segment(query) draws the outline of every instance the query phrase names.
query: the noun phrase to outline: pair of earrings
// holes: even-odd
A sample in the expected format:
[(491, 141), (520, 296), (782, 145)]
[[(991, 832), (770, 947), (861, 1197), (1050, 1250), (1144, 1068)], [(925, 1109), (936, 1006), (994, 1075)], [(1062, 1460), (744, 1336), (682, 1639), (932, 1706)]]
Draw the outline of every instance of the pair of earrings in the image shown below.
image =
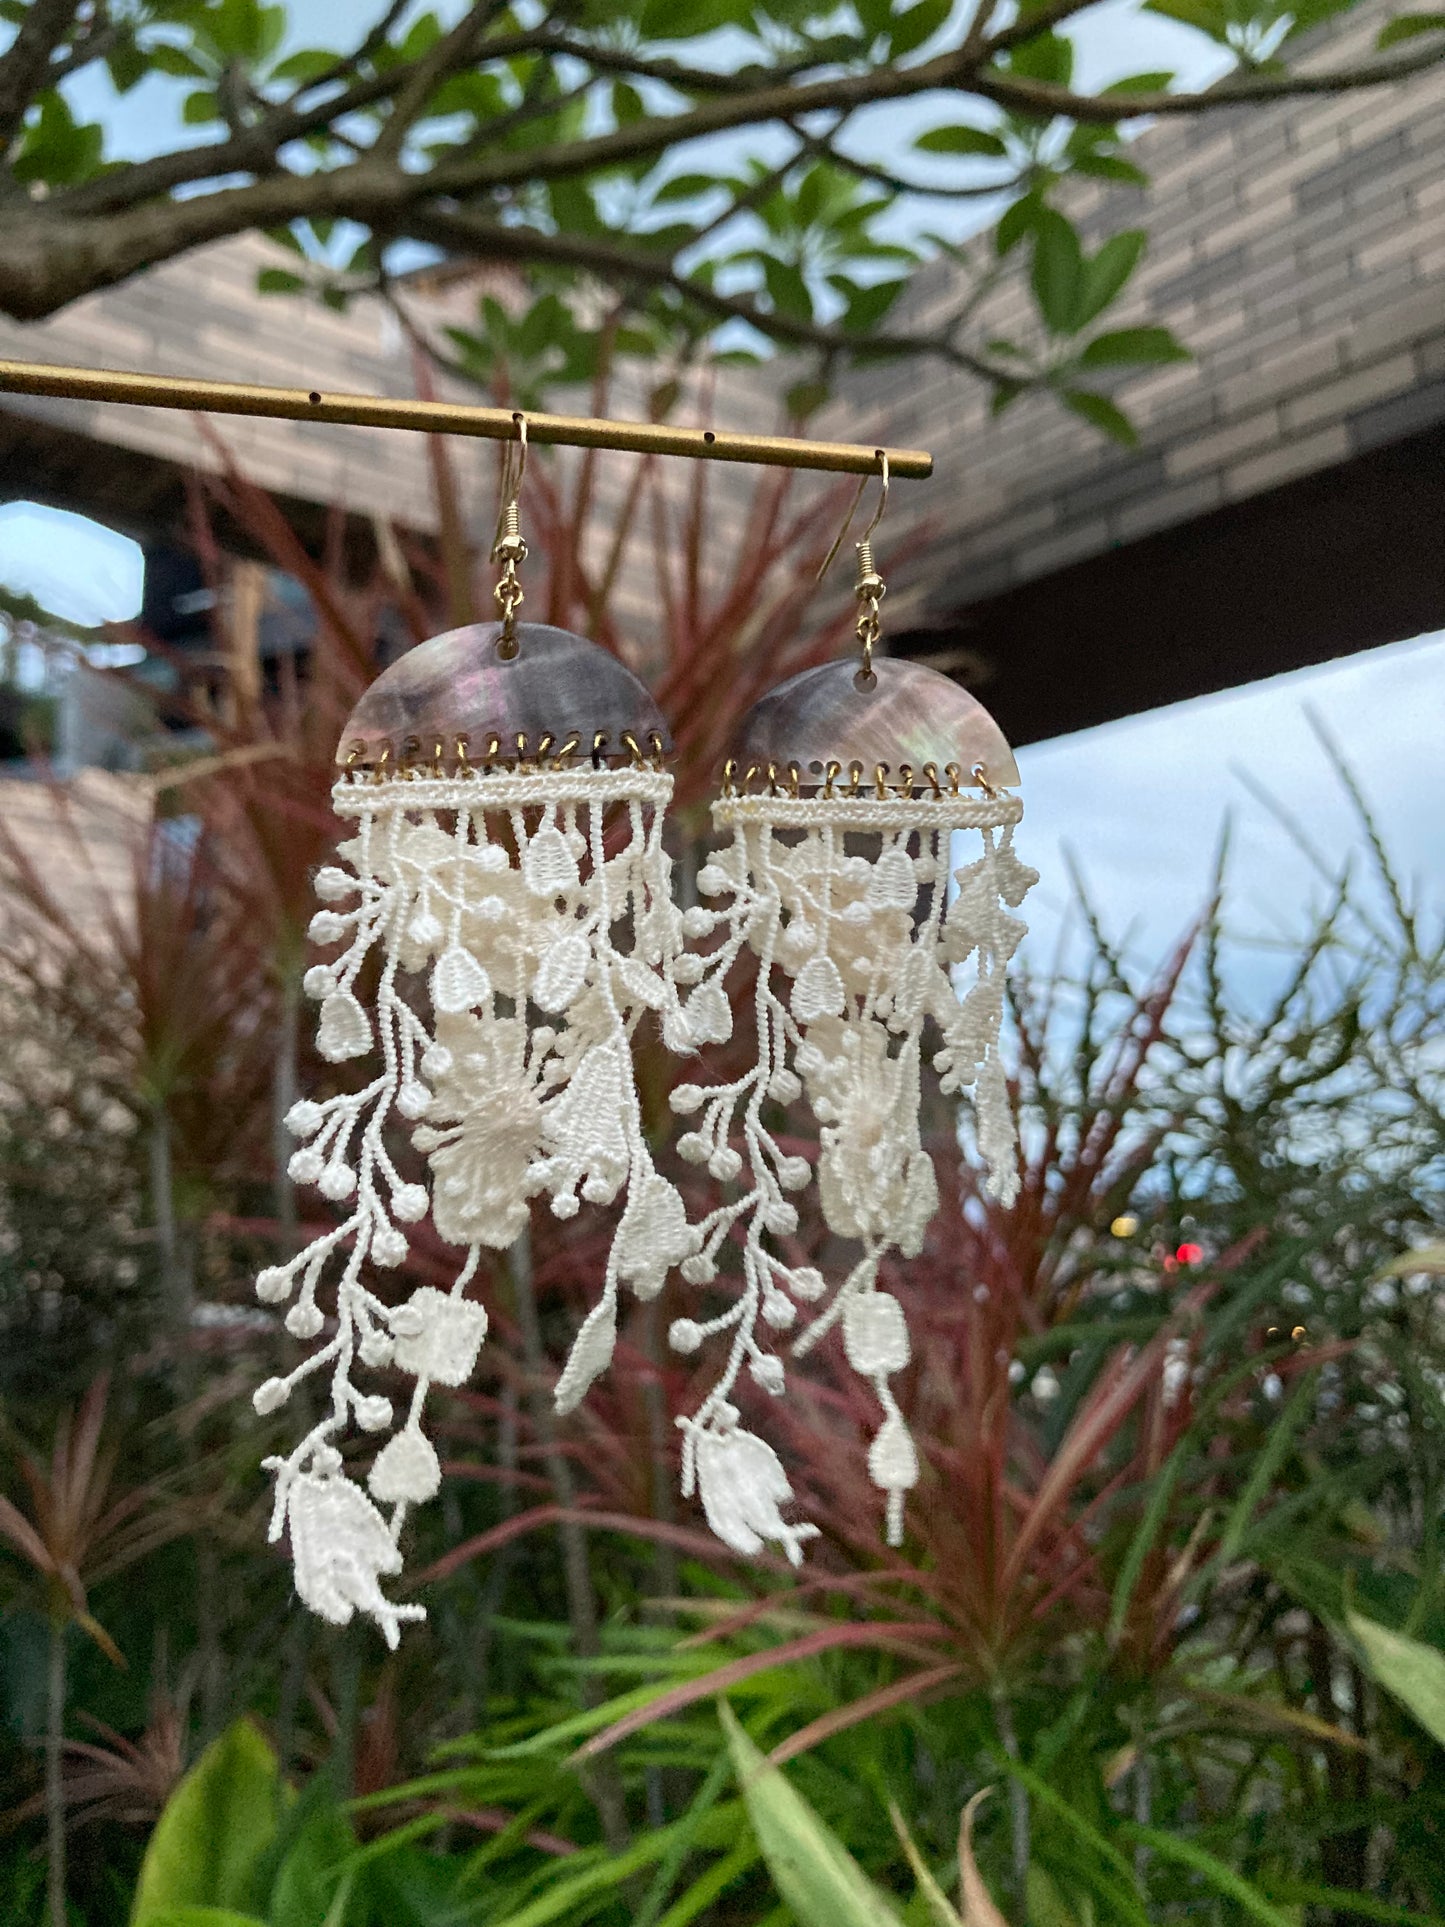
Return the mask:
[[(1035, 876), (1013, 853), (1017, 765), (988, 714), (950, 680), (915, 663), (874, 658), (884, 588), (870, 546), (888, 491), (857, 550), (860, 660), (810, 669), (767, 695), (746, 719), (711, 812), (720, 847), (698, 874), (699, 905), (678, 909), (661, 832), (670, 795), (667, 726), (641, 682), (600, 647), (554, 627), (520, 622), (522, 417), (495, 548), (499, 621), (451, 631), (413, 649), (370, 687), (344, 731), (332, 808), (353, 832), (317, 876), (312, 938), (336, 954), (307, 971), (323, 1057), (377, 1066), (360, 1087), (293, 1107), (291, 1176), (348, 1208), (341, 1222), (256, 1281), (295, 1338), (322, 1341), (290, 1374), (261, 1384), (253, 1403), (269, 1414), (316, 1374), (329, 1374), (328, 1408), (290, 1453), (265, 1462), (276, 1478), (271, 1539), (288, 1529), (299, 1596), (333, 1624), (368, 1613), (392, 1643), (423, 1607), (390, 1601), (380, 1582), (401, 1572), (400, 1534), (410, 1509), (437, 1494), (442, 1469), (422, 1422), (429, 1388), (467, 1382), (487, 1331), (487, 1311), (466, 1293), (485, 1249), (505, 1250), (525, 1231), (534, 1197), (565, 1220), (586, 1204), (619, 1208), (600, 1297), (581, 1325), (554, 1391), (558, 1411), (572, 1411), (612, 1359), (621, 1290), (654, 1299), (675, 1267), (699, 1296), (699, 1315), (674, 1320), (668, 1337), (679, 1355), (717, 1349), (718, 1377), (697, 1410), (680, 1416), (683, 1484), (722, 1541), (746, 1555), (773, 1541), (796, 1563), (815, 1527), (784, 1518), (793, 1494), (778, 1454), (741, 1422), (739, 1381), (784, 1395), (783, 1335), (797, 1359), (839, 1324), (848, 1363), (875, 1387), (882, 1417), (868, 1456), (894, 1544), (919, 1461), (889, 1382), (910, 1360), (902, 1305), (877, 1282), (886, 1255), (917, 1256), (938, 1200), (933, 1164), (919, 1137), (926, 1024), (943, 1093), (972, 1091), (979, 1147), (1004, 1202), (1017, 1186), (1013, 1120), (998, 1045), (1005, 968), (1025, 929), (1014, 913)], [(726, 1187), (726, 1198), (695, 1223), (647, 1144), (632, 1066), (633, 1034), (655, 1016), (668, 1050), (691, 1058), (734, 1034), (730, 981), (751, 958), (751, 1063), (727, 1083), (682, 1082), (670, 1104), (689, 1124), (676, 1149)], [(465, 1253), (449, 1291), (426, 1284), (392, 1304), (371, 1280), (407, 1259), (410, 1230), (429, 1214), (437, 1237)], [(834, 1282), (797, 1257), (798, 1196), (816, 1183), (826, 1228), (857, 1251)], [(817, 1166), (779, 1143), (777, 1118), (805, 1100), (817, 1127)], [(399, 1174), (386, 1139), (399, 1121), (430, 1168), (430, 1190)], [(338, 1449), (353, 1428), (385, 1438), (360, 1485)], [(411, 1381), (403, 1409), (366, 1379), (382, 1372)], [(956, 868), (955, 837), (976, 832), (979, 853)], [(334, 1275), (334, 1321), (317, 1302), (325, 1276)]]

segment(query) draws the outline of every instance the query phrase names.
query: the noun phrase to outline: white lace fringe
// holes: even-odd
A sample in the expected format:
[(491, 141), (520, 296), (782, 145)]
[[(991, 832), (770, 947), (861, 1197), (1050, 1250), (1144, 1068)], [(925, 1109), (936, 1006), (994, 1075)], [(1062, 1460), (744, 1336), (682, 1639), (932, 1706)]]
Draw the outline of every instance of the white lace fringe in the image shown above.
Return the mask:
[[(560, 1410), (571, 1410), (612, 1357), (619, 1283), (649, 1298), (695, 1243), (678, 1190), (656, 1172), (642, 1134), (630, 1038), (644, 1010), (676, 1003), (667, 979), (682, 942), (660, 831), (672, 779), (651, 769), (602, 769), (337, 783), (332, 806), (357, 829), (317, 878), (313, 941), (345, 947), (336, 961), (311, 967), (304, 986), (320, 1003), (318, 1049), (335, 1063), (380, 1052), (381, 1073), (356, 1091), (294, 1105), (287, 1124), (304, 1145), (290, 1159), (290, 1176), (353, 1208), (344, 1222), (256, 1280), (262, 1301), (290, 1305), (285, 1323), (296, 1338), (323, 1340), (288, 1376), (269, 1379), (253, 1395), (258, 1413), (277, 1411), (303, 1383), (329, 1370), (329, 1409), (287, 1456), (265, 1461), (276, 1480), (270, 1538), (289, 1525), (297, 1591), (310, 1608), (336, 1625), (369, 1613), (394, 1647), (401, 1621), (425, 1617), (422, 1606), (393, 1604), (379, 1584), (402, 1570), (398, 1539), (409, 1508), (436, 1495), (442, 1468), (421, 1423), (429, 1387), (467, 1382), (487, 1331), (486, 1309), (463, 1295), (484, 1247), (507, 1248), (526, 1224), (531, 1197), (545, 1193), (558, 1218), (626, 1194), (599, 1301), (582, 1326), (555, 1393)], [(438, 1236), (467, 1253), (449, 1293), (425, 1285), (389, 1307), (365, 1283), (366, 1267), (399, 1267), (428, 1208)], [(432, 1191), (400, 1179), (383, 1136), (393, 1116), (405, 1122), (432, 1169)], [(337, 1443), (351, 1425), (388, 1437), (366, 1477), (371, 1496), (348, 1477)], [(415, 1382), (400, 1424), (389, 1399), (356, 1384), (357, 1368), (402, 1370)], [(322, 1275), (338, 1262), (333, 1330), (316, 1299)], [(605, 854), (604, 815), (620, 807), (627, 820), (620, 846)], [(375, 952), (380, 973), (367, 1009), (357, 979)], [(425, 1019), (401, 984), (426, 980)]]
[[(920, 1139), (922, 1028), (930, 1016), (943, 1035), (932, 1061), (946, 1094), (972, 1087), (978, 1141), (995, 1195), (1010, 1203), (1017, 1189), (1014, 1124), (998, 1048), (1005, 969), (1026, 929), (1011, 913), (1037, 877), (1012, 851), (1018, 798), (728, 797), (713, 806), (714, 827), (733, 841), (699, 873), (699, 891), (726, 907), (689, 915), (689, 935), (722, 934), (676, 1018), (679, 1048), (689, 1036), (726, 1037), (730, 1023), (723, 982), (745, 945), (758, 957), (754, 1011), (757, 1062), (733, 1083), (676, 1088), (672, 1107), (699, 1120), (678, 1142), (679, 1154), (743, 1188), (703, 1220), (700, 1249), (682, 1262), (683, 1277), (696, 1286), (716, 1284), (720, 1249), (742, 1231), (742, 1288), (728, 1309), (705, 1320), (676, 1319), (669, 1332), (673, 1349), (691, 1355), (710, 1339), (727, 1339), (723, 1370), (697, 1412), (684, 1418), (683, 1491), (698, 1491), (711, 1528), (745, 1555), (775, 1541), (796, 1565), (815, 1526), (786, 1522), (780, 1508), (794, 1495), (773, 1447), (742, 1428), (732, 1394), (743, 1370), (769, 1394), (784, 1395), (787, 1370), (767, 1336), (797, 1331), (791, 1355), (801, 1357), (840, 1321), (849, 1365), (873, 1385), (884, 1416), (869, 1450), (869, 1475), (886, 1496), (887, 1539), (900, 1542), (905, 1494), (918, 1481), (918, 1455), (888, 1382), (910, 1359), (903, 1307), (877, 1284), (880, 1261), (890, 1249), (916, 1257), (939, 1200), (932, 1162)], [(834, 1290), (817, 1269), (788, 1261), (776, 1247), (798, 1228), (797, 1196), (815, 1176), (807, 1159), (786, 1155), (763, 1120), (766, 1103), (789, 1106), (805, 1095), (820, 1128), (817, 1179), (823, 1216), (832, 1232), (861, 1246), (861, 1255)], [(980, 832), (982, 855), (955, 873), (956, 893), (949, 903), (950, 839), (960, 829)], [(960, 1002), (951, 972), (973, 963), (974, 981)]]
[[(902, 1306), (876, 1283), (885, 1254), (918, 1255), (939, 1194), (920, 1130), (922, 1030), (930, 1017), (943, 1035), (932, 1061), (945, 1094), (972, 1088), (978, 1141), (996, 1195), (1010, 1202), (1017, 1185), (1014, 1128), (998, 1046), (1005, 968), (1026, 929), (1011, 913), (1036, 878), (1011, 849), (1018, 798), (731, 797), (713, 805), (714, 826), (732, 840), (699, 874), (699, 890), (725, 907), (676, 910), (660, 828), (673, 783), (663, 772), (637, 767), (338, 782), (332, 805), (356, 830), (318, 877), (312, 940), (345, 948), (304, 980), (320, 1004), (318, 1049), (335, 1063), (380, 1052), (381, 1073), (356, 1091), (293, 1106), (291, 1176), (352, 1207), (344, 1221), (256, 1280), (295, 1338), (323, 1341), (287, 1376), (267, 1379), (253, 1395), (258, 1413), (276, 1412), (302, 1384), (329, 1370), (329, 1408), (287, 1456), (265, 1461), (276, 1480), (270, 1538), (289, 1527), (298, 1594), (334, 1625), (368, 1613), (391, 1643), (424, 1608), (387, 1599), (379, 1582), (401, 1573), (399, 1537), (410, 1507), (436, 1495), (442, 1468), (422, 1425), (428, 1389), (467, 1382), (487, 1331), (486, 1309), (464, 1295), (484, 1248), (510, 1247), (541, 1193), (559, 1218), (625, 1196), (598, 1301), (581, 1326), (555, 1390), (557, 1409), (570, 1412), (613, 1358), (619, 1286), (651, 1299), (675, 1265), (692, 1286), (716, 1286), (723, 1243), (741, 1241), (741, 1290), (712, 1318), (674, 1320), (669, 1342), (682, 1355), (725, 1337), (722, 1373), (683, 1429), (683, 1484), (722, 1541), (745, 1555), (777, 1542), (796, 1564), (816, 1527), (782, 1518), (793, 1492), (776, 1451), (742, 1426), (733, 1394), (742, 1371), (771, 1395), (786, 1392), (786, 1366), (766, 1340), (795, 1330), (794, 1358), (841, 1322), (847, 1360), (873, 1386), (884, 1415), (868, 1456), (896, 1544), (918, 1456), (888, 1382), (910, 1358)], [(740, 1192), (691, 1226), (679, 1191), (655, 1169), (642, 1132), (630, 1042), (645, 1010), (659, 1011), (668, 1048), (688, 1055), (732, 1035), (726, 979), (745, 947), (757, 956), (754, 1065), (730, 1084), (677, 1087), (673, 1110), (698, 1117), (677, 1149)], [(776, 1249), (798, 1229), (796, 1197), (815, 1179), (808, 1160), (785, 1153), (763, 1120), (766, 1103), (790, 1106), (805, 1095), (820, 1129), (817, 1180), (825, 1223), (862, 1252), (837, 1287)], [(425, 1285), (390, 1307), (364, 1282), (366, 1267), (397, 1268), (428, 1209), (437, 1235), (466, 1252), (450, 1292)], [(431, 1165), (432, 1192), (399, 1177), (382, 1136), (395, 1116)], [(349, 1477), (338, 1444), (352, 1426), (386, 1437), (362, 1488)], [(399, 1425), (390, 1399), (355, 1383), (357, 1369), (403, 1371), (414, 1383)], [(950, 880), (952, 836), (973, 829), (981, 855)], [(334, 1330), (316, 1300), (323, 1275), (336, 1268)], [(626, 835), (606, 854), (603, 816), (623, 812)], [(357, 979), (374, 952), (379, 973), (367, 1009)], [(951, 972), (973, 965), (973, 981), (960, 1001)]]

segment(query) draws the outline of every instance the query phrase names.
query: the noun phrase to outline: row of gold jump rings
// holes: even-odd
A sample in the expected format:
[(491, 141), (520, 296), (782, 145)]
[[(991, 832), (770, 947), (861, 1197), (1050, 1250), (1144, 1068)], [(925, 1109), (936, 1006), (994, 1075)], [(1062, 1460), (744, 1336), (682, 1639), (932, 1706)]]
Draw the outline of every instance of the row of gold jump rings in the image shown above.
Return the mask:
[[(458, 775), (481, 774), (498, 768), (563, 770), (582, 743), (581, 733), (573, 731), (554, 750), (555, 736), (545, 731), (531, 747), (526, 732), (520, 732), (504, 746), (503, 738), (495, 732), (488, 735), (481, 758), (472, 762), (470, 737), (460, 734), (453, 739), (453, 759)], [(393, 762), (391, 743), (384, 744), (375, 763), (363, 767), (377, 782), (398, 775), (409, 778), (442, 777), (446, 774), (446, 745), (437, 738), (430, 761), (423, 757), (421, 740), (412, 736), (402, 744), (400, 756)], [(632, 731), (620, 731), (619, 742), (630, 754), (634, 768), (660, 767), (664, 754), (663, 738), (655, 731), (649, 734), (647, 752)], [(601, 767), (609, 733), (599, 730), (594, 735), (589, 757), (594, 767)], [(345, 758), (345, 768), (354, 770), (367, 749), (366, 743), (354, 742)]]
[[(766, 777), (766, 794), (799, 796), (804, 773), (796, 761), (790, 761), (782, 771), (775, 763), (750, 765), (738, 780), (736, 760), (728, 759), (723, 770), (723, 795), (747, 794), (754, 780)], [(845, 766), (836, 759), (827, 763), (822, 796), (827, 801), (838, 795), (857, 797), (865, 792), (865, 764), (856, 758), (847, 765), (847, 785), (839, 785)], [(919, 777), (910, 763), (899, 764), (897, 783), (889, 784), (890, 765), (879, 762), (874, 767), (872, 782), (877, 798), (887, 800), (891, 794), (907, 801), (913, 796)], [(922, 766), (921, 775), (935, 799), (959, 796), (964, 771), (959, 763), (947, 763), (943, 772), (948, 789), (942, 785), (937, 765), (930, 761)], [(977, 762), (969, 773), (974, 785), (991, 798), (1000, 794), (987, 777), (983, 765)]]

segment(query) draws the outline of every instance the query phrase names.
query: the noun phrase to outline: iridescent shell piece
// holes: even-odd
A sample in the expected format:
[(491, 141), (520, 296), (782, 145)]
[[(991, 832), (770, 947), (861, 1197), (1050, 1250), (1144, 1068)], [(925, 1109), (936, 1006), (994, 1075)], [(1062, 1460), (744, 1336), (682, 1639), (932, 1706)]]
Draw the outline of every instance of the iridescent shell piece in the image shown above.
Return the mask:
[(550, 737), (552, 754), (575, 733), (577, 758), (622, 762), (633, 758), (628, 735), (647, 757), (671, 749), (666, 723), (647, 689), (617, 658), (593, 642), (553, 626), (525, 622), (517, 626), (517, 653), (509, 659), (497, 653), (501, 624), (487, 622), (454, 629), (425, 641), (394, 662), (361, 697), (342, 734), (335, 761), (350, 767), (396, 766), (410, 759), (456, 763), (459, 741), (470, 763), (483, 764), (494, 741), (502, 759), (537, 750), (544, 737)]
[(946, 676), (919, 663), (895, 658), (876, 659), (872, 684), (862, 687), (857, 662), (847, 657), (802, 672), (770, 691), (749, 713), (733, 751), (740, 780), (750, 767), (764, 774), (771, 764), (781, 776), (796, 764), (803, 790), (821, 785), (829, 763), (862, 764), (870, 780), (880, 764), (895, 780), (905, 764), (918, 774), (930, 763), (941, 773), (954, 764), (969, 783), (976, 768), (993, 789), (1015, 788), (1021, 779), (1012, 751), (995, 721), (974, 697)]

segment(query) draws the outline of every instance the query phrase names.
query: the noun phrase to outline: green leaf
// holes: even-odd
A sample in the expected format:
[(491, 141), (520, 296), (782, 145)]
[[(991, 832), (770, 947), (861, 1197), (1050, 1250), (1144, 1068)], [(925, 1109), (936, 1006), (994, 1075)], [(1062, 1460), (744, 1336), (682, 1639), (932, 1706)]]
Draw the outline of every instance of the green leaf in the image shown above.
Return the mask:
[(1365, 1894), (1291, 1879), (1273, 1878), (1270, 1882), (1273, 1897), (1288, 1903), (1292, 1902), (1320, 1908), (1335, 1915), (1382, 1923), (1387, 1927), (1439, 1927), (1440, 1914), (1425, 1915), (1386, 1903)]
[(212, 90), (199, 90), (188, 95), (182, 106), (182, 121), (188, 125), (200, 125), (220, 119), (222, 115), (217, 94)]
[(1160, 1857), (1188, 1867), (1202, 1876), (1221, 1893), (1233, 1900), (1240, 1909), (1265, 1927), (1296, 1927), (1296, 1923), (1276, 1907), (1253, 1885), (1220, 1860), (1192, 1841), (1149, 1827), (1125, 1822), (1121, 1829), (1128, 1839), (1153, 1849)]
[(161, 1909), (181, 1907), (245, 1908), (260, 1899), (255, 1890), (265, 1855), (275, 1836), (282, 1794), (275, 1754), (252, 1723), (242, 1719), (231, 1726), (205, 1752), (175, 1790), (155, 1826), (142, 1861), (129, 1927), (154, 1927)]
[(949, 1900), (925, 1861), (907, 1825), (902, 1812), (896, 1801), (889, 1801), (889, 1813), (914, 1875), (919, 1897), (936, 1927), (968, 1927)]
[(51, 186), (69, 186), (84, 180), (94, 173), (102, 160), (104, 134), (100, 124), (76, 122), (64, 97), (54, 89), (40, 97), (38, 118), (27, 130), (12, 171), (20, 182), (42, 181)]
[(936, 154), (972, 154), (1001, 157), (1006, 155), (1007, 150), (1004, 142), (998, 135), (977, 127), (960, 125), (931, 129), (919, 136), (914, 145), (919, 151)]
[(257, 275), (257, 290), (264, 294), (289, 294), (302, 291), (308, 286), (304, 277), (288, 270), (268, 267), (260, 270)]
[(785, 402), (788, 417), (791, 422), (803, 423), (828, 401), (831, 391), (827, 382), (817, 379), (797, 383), (786, 391)]
[(1072, 326), (1075, 331), (1088, 325), (1113, 302), (1134, 271), (1147, 246), (1147, 237), (1143, 230), (1129, 230), (1108, 238), (1092, 259), (1084, 262), (1081, 291)]
[(900, 279), (857, 288), (848, 298), (843, 324), (848, 333), (867, 333), (877, 326), (885, 317), (908, 283)]
[(722, 185), (717, 176), (694, 173), (676, 175), (664, 182), (656, 191), (653, 197), (655, 205), (682, 200), (691, 200)]
[(164, 74), (174, 77), (203, 79), (208, 77), (208, 69), (187, 50), (169, 43), (161, 42), (150, 45), (145, 52), (152, 68)]
[(206, 1906), (179, 1906), (164, 1908), (147, 1918), (147, 1927), (270, 1927), (268, 1923), (251, 1914), (238, 1912), (232, 1909)]
[(952, 10), (952, 0), (917, 0), (917, 4), (905, 9), (893, 23), (890, 36), (891, 57), (896, 60), (914, 51), (943, 26)]
[(797, 319), (812, 320), (812, 298), (801, 270), (796, 265), (765, 255), (762, 264), (766, 286), (773, 308), (782, 315)]
[(1077, 234), (1069, 221), (1054, 209), (1041, 208), (1032, 223), (1034, 247), (1031, 281), (1039, 309), (1047, 326), (1056, 335), (1072, 333), (1083, 324), (1082, 311), (1086, 286), (1084, 258)]
[(314, 80), (337, 64), (337, 55), (324, 49), (302, 49), (291, 54), (271, 68), (271, 77), (277, 81), (306, 83)]
[(146, 76), (149, 64), (144, 53), (133, 39), (125, 39), (107, 56), (106, 63), (112, 84), (118, 94), (126, 94)]
[(1145, 188), (1149, 183), (1149, 176), (1135, 164), (1118, 156), (1094, 153), (1082, 153), (1072, 158), (1071, 171), (1093, 177)]
[(1199, 31), (1218, 41), (1226, 41), (1231, 16), (1219, 0), (1146, 0), (1143, 11), (1178, 21)]
[(1168, 329), (1160, 326), (1142, 326), (1114, 331), (1098, 336), (1085, 347), (1078, 359), (1078, 367), (1087, 369), (1128, 364), (1153, 364), (1192, 360), (1191, 352), (1180, 344)]
[(1068, 87), (1073, 71), (1073, 47), (1068, 39), (1050, 32), (1041, 34), (1014, 47), (1009, 57), (1010, 71), (1020, 76), (1062, 87)]
[(357, 1838), (348, 1821), (332, 1804), (318, 1804), (306, 1819), (283, 1858), (268, 1903), (268, 1927), (315, 1927), (325, 1920), (347, 1876), (347, 1861), (357, 1852)]
[(1062, 390), (1060, 398), (1070, 410), (1107, 434), (1122, 445), (1132, 447), (1137, 445), (1138, 436), (1128, 418), (1118, 406), (1107, 398), (1091, 391), (1075, 389)]
[(1377, 48), (1384, 49), (1419, 35), (1439, 31), (1445, 31), (1445, 12), (1396, 16), (1380, 32), (1377, 39)]
[(1445, 1653), (1352, 1612), (1347, 1615), (1347, 1627), (1362, 1649), (1371, 1675), (1393, 1695), (1440, 1744), (1445, 1747)]
[(1013, 203), (1000, 218), (995, 231), (995, 243), (998, 256), (1003, 258), (1034, 228), (1044, 208), (1038, 193), (1028, 193)]
[(779, 1895), (801, 1927), (902, 1927), (900, 1915), (809, 1805), (749, 1739), (727, 1703), (719, 1701), (718, 1710), (754, 1833)]
[(667, 41), (689, 39), (728, 24), (715, 0), (647, 0), (639, 26), (642, 37)]
[(1124, 77), (1101, 89), (1103, 96), (1127, 96), (1152, 93), (1166, 90), (1174, 80), (1175, 75), (1167, 70), (1140, 73)]

